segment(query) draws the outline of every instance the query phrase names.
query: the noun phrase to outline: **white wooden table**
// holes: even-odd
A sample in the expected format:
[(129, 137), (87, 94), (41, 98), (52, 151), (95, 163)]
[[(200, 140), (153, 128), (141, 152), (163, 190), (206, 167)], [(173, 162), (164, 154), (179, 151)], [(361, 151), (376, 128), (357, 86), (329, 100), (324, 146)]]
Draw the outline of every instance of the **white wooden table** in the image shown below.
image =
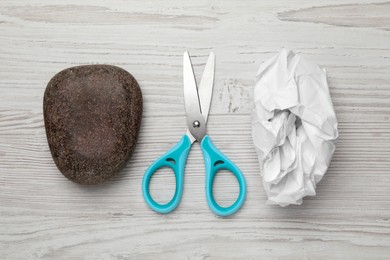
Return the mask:
[[(108, 259), (202, 259), (206, 258), (281, 259), (390, 259), (390, 2), (344, 0), (338, 1), (280, 1), (219, 1), (215, 0), (175, 1), (68, 0), (64, 1), (36, 0), (1, 0), (0, 7), (0, 254), (2, 259)], [(328, 71), (331, 93), (339, 122), (340, 140), (330, 168), (317, 188), (318, 196), (306, 198), (303, 205), (284, 208), (265, 205), (266, 196), (262, 186), (257, 158), (252, 144), (250, 116), (254, 76), (260, 64), (284, 46), (293, 49), (320, 64)], [(80, 186), (69, 181), (60, 174), (53, 162), (47, 145), (42, 114), (42, 98), (47, 83), (54, 74), (70, 66), (103, 63), (120, 66), (134, 75), (142, 88), (144, 99), (144, 116), (136, 151), (124, 170), (111, 181), (101, 186)], [(182, 93), (182, 53), (188, 49), (192, 55), (197, 75), (201, 75), (208, 54), (211, 49), (216, 53), (216, 76), (213, 100), (208, 127), (215, 144), (239, 165), (247, 177), (248, 193), (246, 202), (240, 213), (228, 218), (217, 217), (209, 209), (205, 201), (203, 156), (198, 145), (193, 146), (186, 169), (184, 197), (176, 211), (168, 215), (160, 215), (150, 210), (142, 199), (141, 182), (144, 171), (151, 162), (177, 142), (186, 129)], [(168, 201), (174, 190), (173, 174), (159, 174), (152, 182), (152, 192), (159, 202)], [(237, 194), (236, 181), (228, 173), (217, 178), (216, 195), (221, 204), (232, 202)]]

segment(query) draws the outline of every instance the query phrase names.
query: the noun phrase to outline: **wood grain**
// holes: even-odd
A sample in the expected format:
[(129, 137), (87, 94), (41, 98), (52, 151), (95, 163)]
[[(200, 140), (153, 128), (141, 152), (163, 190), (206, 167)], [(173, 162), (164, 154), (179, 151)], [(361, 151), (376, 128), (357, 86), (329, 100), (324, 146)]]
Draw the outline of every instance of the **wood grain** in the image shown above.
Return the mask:
[[(0, 251), (3, 259), (207, 259), (241, 258), (246, 259), (388, 259), (390, 254), (390, 38), (389, 32), (390, 2), (344, 0), (340, 1), (254, 1), (142, 1), (98, 0), (53, 2), (48, 0), (16, 1), (2, 0), (0, 7)], [(283, 208), (265, 205), (266, 196), (262, 186), (257, 159), (252, 143), (250, 117), (254, 76), (260, 64), (284, 46), (293, 49), (324, 67), (328, 73), (331, 93), (339, 122), (340, 140), (330, 168), (317, 188), (317, 196), (306, 198), (303, 205)], [(47, 83), (54, 74), (70, 66), (97, 63), (117, 65), (131, 72), (139, 82), (144, 96), (144, 116), (136, 152), (124, 170), (110, 182), (99, 186), (80, 186), (65, 179), (57, 170), (50, 156), (44, 130), (42, 111), (42, 97)], [(210, 50), (216, 53), (216, 78), (208, 128), (215, 144), (239, 165), (248, 181), (248, 195), (245, 205), (239, 213), (228, 218), (217, 217), (209, 210), (205, 199), (203, 158), (199, 146), (195, 145), (190, 153), (186, 170), (184, 195), (180, 205), (172, 214), (162, 216), (151, 211), (142, 199), (141, 182), (144, 171), (153, 160), (175, 144), (186, 129), (182, 94), (182, 53), (188, 49), (193, 56), (195, 71), (200, 76)], [(233, 201), (237, 193), (236, 181), (228, 174), (217, 178), (216, 189), (217, 200), (226, 204)], [(160, 201), (168, 200), (174, 186), (172, 174), (159, 174), (152, 184), (153, 195)]]
[(286, 11), (279, 14), (279, 19), (287, 21), (297, 21), (317, 23), (321, 23), (338, 26), (354, 27), (373, 28), (377, 29), (390, 30), (390, 17), (387, 12), (390, 8), (390, 2), (385, 2), (383, 3), (351, 4), (328, 6), (311, 7), (303, 9)]

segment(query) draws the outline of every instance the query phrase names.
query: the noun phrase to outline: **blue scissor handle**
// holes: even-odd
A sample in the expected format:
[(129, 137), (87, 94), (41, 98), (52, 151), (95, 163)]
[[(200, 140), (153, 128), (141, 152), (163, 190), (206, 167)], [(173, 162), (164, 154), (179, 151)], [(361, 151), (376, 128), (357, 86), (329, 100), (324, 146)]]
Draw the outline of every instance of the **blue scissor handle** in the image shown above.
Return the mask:
[[(184, 135), (180, 141), (170, 150), (165, 154), (158, 159), (147, 169), (143, 178), (142, 189), (144, 198), (146, 202), (151, 208), (157, 212), (162, 213), (168, 213), (172, 211), (176, 208), (180, 201), (182, 196), (183, 191), (184, 177), (184, 171), (187, 158), (188, 154), (190, 150), (191, 144), (190, 140), (187, 135)], [(176, 186), (175, 193), (172, 199), (168, 203), (164, 204), (159, 204), (155, 201), (154, 201), (149, 192), (149, 187), (151, 178), (154, 173), (159, 169), (165, 167), (172, 168), (175, 175), (176, 182)]]
[[(232, 214), (236, 212), (240, 209), (244, 202), (246, 195), (246, 184), (245, 177), (237, 166), (220, 151), (219, 151), (211, 141), (207, 134), (203, 139), (201, 143), (201, 147), (204, 155), (206, 172), (206, 196), (208, 204), (211, 209), (215, 214), (223, 216), (227, 216)], [(214, 198), (213, 193), (213, 186), (214, 178), (217, 172), (222, 169), (230, 170), (236, 177), (238, 181), (239, 185), (240, 191), (239, 195), (237, 199), (231, 206), (227, 207), (222, 207), (218, 205)]]

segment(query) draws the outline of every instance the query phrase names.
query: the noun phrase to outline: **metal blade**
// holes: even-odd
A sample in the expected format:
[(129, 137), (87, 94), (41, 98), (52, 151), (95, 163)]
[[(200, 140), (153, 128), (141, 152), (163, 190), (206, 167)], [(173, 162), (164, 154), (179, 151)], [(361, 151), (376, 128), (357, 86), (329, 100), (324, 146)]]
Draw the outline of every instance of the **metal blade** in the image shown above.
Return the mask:
[(198, 90), (201, 107), (201, 112), (205, 119), (205, 123), (207, 120), (211, 103), (211, 99), (212, 97), (215, 67), (215, 56), (213, 52), (210, 52), (204, 71)]
[(200, 104), (198, 94), (198, 92), (194, 75), (191, 61), (188, 52), (186, 51), (183, 56), (183, 75), (184, 93), (184, 97), (188, 129), (193, 136), (196, 140), (201, 141), (206, 134), (206, 125), (205, 120), (201, 112)]
[(196, 140), (196, 139), (191, 133), (189, 129), (187, 129), (186, 134), (189, 138), (192, 145)]

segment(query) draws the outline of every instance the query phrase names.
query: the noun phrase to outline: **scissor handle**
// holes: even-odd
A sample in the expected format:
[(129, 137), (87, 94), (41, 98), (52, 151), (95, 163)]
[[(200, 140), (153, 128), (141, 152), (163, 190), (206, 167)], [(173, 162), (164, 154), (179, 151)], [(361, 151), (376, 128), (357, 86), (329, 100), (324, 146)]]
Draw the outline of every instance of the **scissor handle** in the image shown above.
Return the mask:
[[(187, 135), (184, 135), (180, 141), (170, 150), (154, 162), (146, 171), (144, 175), (142, 185), (143, 195), (146, 202), (150, 207), (157, 212), (162, 213), (168, 213), (174, 210), (178, 205), (181, 199), (183, 191), (184, 177), (184, 171), (187, 158), (190, 150), (191, 144), (190, 140)], [(149, 192), (149, 187), (151, 178), (154, 173), (159, 169), (164, 167), (168, 167), (172, 169), (175, 175), (176, 185), (175, 193), (172, 199), (168, 203), (164, 204), (160, 204), (153, 200)]]
[[(237, 166), (219, 150), (215, 146), (207, 134), (203, 139), (201, 143), (201, 147), (204, 155), (206, 172), (206, 196), (208, 204), (212, 211), (218, 215), (223, 216), (227, 216), (232, 214), (236, 212), (240, 209), (244, 202), (246, 195), (246, 184), (245, 177)], [(218, 171), (224, 169), (231, 171), (236, 177), (238, 181), (240, 190), (239, 195), (237, 199), (231, 206), (227, 207), (223, 207), (219, 205), (215, 200), (213, 194), (213, 184), (215, 176)]]

